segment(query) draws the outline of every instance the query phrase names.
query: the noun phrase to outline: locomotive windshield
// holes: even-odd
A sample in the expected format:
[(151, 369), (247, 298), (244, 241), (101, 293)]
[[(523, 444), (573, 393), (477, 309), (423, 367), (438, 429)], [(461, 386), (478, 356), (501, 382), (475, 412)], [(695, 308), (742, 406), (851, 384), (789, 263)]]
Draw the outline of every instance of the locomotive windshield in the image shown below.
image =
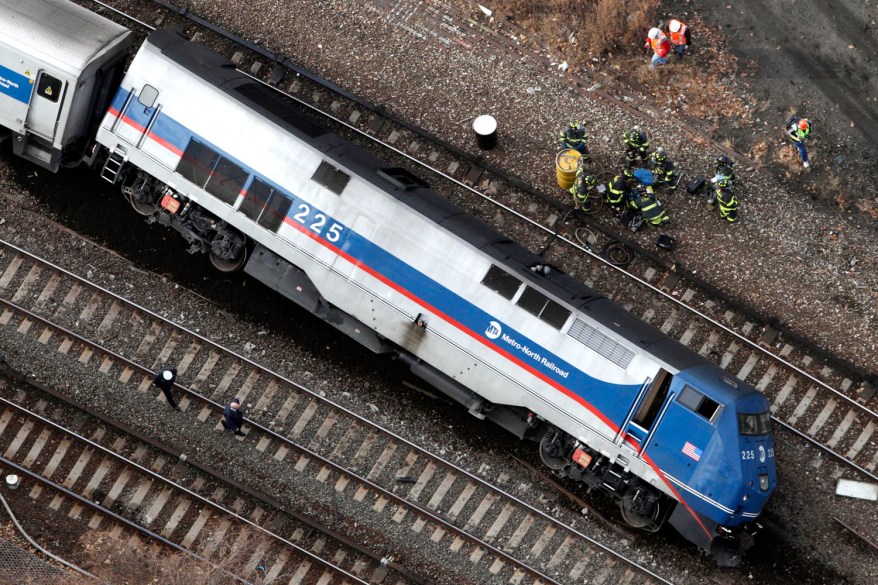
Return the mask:
[(761, 413), (751, 414), (738, 413), (739, 431), (741, 435), (767, 435), (770, 431), (770, 412), (765, 412)]

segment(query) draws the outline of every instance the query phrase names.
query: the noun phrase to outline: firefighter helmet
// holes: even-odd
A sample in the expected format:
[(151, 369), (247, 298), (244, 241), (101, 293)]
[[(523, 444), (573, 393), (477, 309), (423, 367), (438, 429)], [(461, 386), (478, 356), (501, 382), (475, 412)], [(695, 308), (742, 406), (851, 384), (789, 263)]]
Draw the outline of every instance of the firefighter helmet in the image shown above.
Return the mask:
[(580, 187), (585, 187), (589, 188), (593, 187), (596, 183), (596, 179), (593, 175), (586, 173), (580, 173), (577, 178)]
[(662, 147), (657, 147), (654, 153), (654, 157), (656, 161), (660, 162), (664, 162), (667, 157), (665, 149)]
[(574, 120), (569, 122), (566, 132), (567, 135), (572, 138), (584, 138), (585, 132), (584, 126), (579, 120)]

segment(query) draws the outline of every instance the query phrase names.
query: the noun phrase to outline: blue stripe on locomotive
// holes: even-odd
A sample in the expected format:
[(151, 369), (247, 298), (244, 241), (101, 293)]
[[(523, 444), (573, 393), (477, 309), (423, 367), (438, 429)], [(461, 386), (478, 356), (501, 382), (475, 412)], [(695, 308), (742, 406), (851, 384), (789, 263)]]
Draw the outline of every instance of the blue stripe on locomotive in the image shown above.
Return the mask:
[[(640, 389), (641, 385), (616, 385), (596, 379), (548, 351), (505, 323), (499, 322), (504, 333), (518, 341), (516, 345), (503, 341), (502, 335), (493, 339), (485, 334), (491, 322), (497, 319), (379, 246), (324, 213), (328, 226), (334, 222), (344, 228), (337, 243), (327, 241), (325, 234), (319, 234), (320, 243), (336, 252), (342, 252), (380, 278), (455, 321), (457, 325), (518, 365), (529, 369), (562, 392), (575, 396), (615, 431), (627, 415)], [(664, 420), (645, 451), (656, 467), (667, 474), (693, 509), (715, 519), (717, 510), (732, 511), (716, 501), (729, 501), (739, 493), (741, 469), (729, 464), (738, 461), (738, 444), (722, 440), (723, 436), (738, 438), (735, 417), (724, 417), (727, 428), (716, 428), (707, 421), (674, 401), (670, 403)], [(191, 137), (201, 141), (254, 175), (255, 171), (161, 112), (152, 129), (153, 138), (181, 155)], [(715, 378), (703, 378), (693, 371), (680, 371), (672, 387), (677, 393), (686, 381), (696, 388), (715, 387)], [(684, 456), (680, 450), (687, 440), (704, 450), (698, 463)], [(288, 196), (294, 204), (307, 203), (313, 214), (321, 211), (265, 177), (259, 177)], [(148, 123), (150, 113), (135, 107), (133, 122), (142, 125)], [(123, 107), (129, 93), (120, 89), (112, 105), (118, 111)], [(759, 512), (764, 502), (764, 498), (751, 498), (746, 507)], [(303, 225), (288, 214), (286, 223), (299, 227)], [(540, 359), (534, 359), (533, 351), (555, 366), (550, 367)]]
[[(181, 156), (190, 138), (194, 137), (204, 142), (200, 137), (196, 136), (187, 128), (169, 116), (160, 113), (151, 129), (152, 137), (177, 154)], [(125, 112), (126, 123), (132, 123), (142, 130), (147, 127), (155, 111), (156, 107), (148, 108), (137, 104), (135, 96), (132, 103)], [(110, 106), (110, 111), (114, 112), (117, 116), (121, 114), (126, 102), (134, 92), (120, 87), (117, 91)]]
[[(576, 368), (558, 356), (550, 352), (507, 324), (500, 322), (494, 317), (390, 253), (290, 192), (260, 175), (260, 178), (287, 195), (295, 203), (307, 203), (314, 213), (319, 212), (327, 217), (327, 226), (334, 222), (343, 227), (344, 252), (360, 263), (369, 267), (391, 284), (407, 291), (416, 298), (448, 316), (497, 351), (533, 371), (559, 388), (577, 396), (594, 408), (596, 414), (608, 418), (614, 431), (621, 423), (640, 389), (640, 385), (616, 385), (599, 380)], [(182, 152), (191, 138), (195, 138), (236, 163), (252, 175), (256, 172), (165, 114), (161, 112), (152, 128), (153, 138)], [(125, 113), (125, 118), (142, 127), (147, 126), (153, 110), (133, 105)], [(503, 340), (502, 336), (492, 340), (485, 333), (492, 321), (500, 323), (505, 334), (517, 341), (519, 345), (513, 345)], [(114, 98), (112, 108), (119, 112), (132, 91), (120, 89)], [(321, 233), (321, 243), (337, 252), (339, 248)], [(285, 220), (294, 225), (298, 224), (289, 214)], [(538, 355), (536, 360), (527, 350)]]
[[(623, 420), (640, 389), (640, 385), (618, 385), (599, 380), (576, 368), (569, 363), (528, 338), (521, 332), (498, 320), (490, 314), (451, 291), (439, 283), (358, 234), (353, 234), (347, 239), (350, 243), (347, 253), (361, 262), (371, 267), (395, 285), (410, 292), (425, 303), (447, 315), (492, 348), (535, 371), (542, 377), (551, 380), (558, 387), (568, 390), (593, 406), (612, 421), (615, 429)], [(501, 324), (503, 333), (517, 341), (516, 346), (503, 340), (503, 336), (492, 339), (485, 333), (493, 320)]]

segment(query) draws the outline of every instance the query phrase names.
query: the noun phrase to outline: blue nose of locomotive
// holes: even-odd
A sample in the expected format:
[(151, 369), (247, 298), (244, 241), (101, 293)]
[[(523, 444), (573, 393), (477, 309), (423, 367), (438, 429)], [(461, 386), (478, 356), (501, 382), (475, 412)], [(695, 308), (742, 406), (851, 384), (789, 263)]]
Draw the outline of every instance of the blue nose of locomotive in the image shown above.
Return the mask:
[(738, 405), (738, 428), (741, 474), (742, 480), (738, 503), (735, 508), (730, 524), (739, 524), (754, 520), (759, 514), (775, 488), (777, 479), (775, 464), (775, 448), (770, 426), (770, 416), (765, 399), (759, 395)]

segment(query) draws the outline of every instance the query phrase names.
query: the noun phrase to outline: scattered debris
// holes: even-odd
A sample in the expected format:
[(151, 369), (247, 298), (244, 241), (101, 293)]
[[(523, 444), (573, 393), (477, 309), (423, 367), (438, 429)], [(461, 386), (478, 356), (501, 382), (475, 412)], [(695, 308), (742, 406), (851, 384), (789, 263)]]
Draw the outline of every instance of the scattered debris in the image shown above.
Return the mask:
[(839, 479), (837, 484), (836, 495), (840, 495), (855, 498), (873, 501), (878, 501), (878, 484), (843, 479)]

